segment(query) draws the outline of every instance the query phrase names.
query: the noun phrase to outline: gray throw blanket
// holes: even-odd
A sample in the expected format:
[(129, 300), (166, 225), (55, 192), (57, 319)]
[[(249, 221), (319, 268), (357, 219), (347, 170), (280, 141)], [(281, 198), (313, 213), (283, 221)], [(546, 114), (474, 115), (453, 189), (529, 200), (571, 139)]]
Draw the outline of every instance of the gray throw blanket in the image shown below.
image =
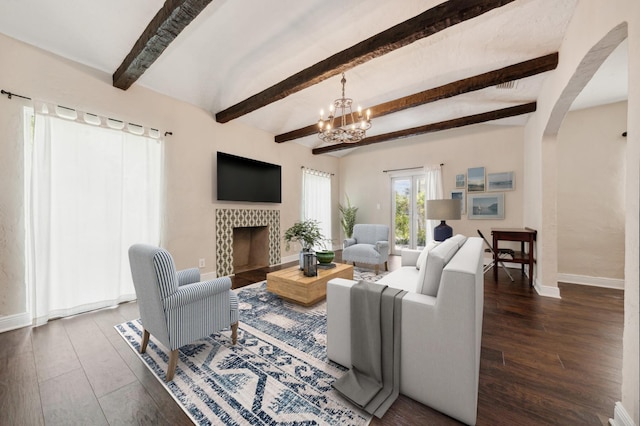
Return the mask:
[(395, 400), (399, 394), (401, 317), (402, 299), (407, 292), (378, 284), (362, 281), (351, 287), (351, 347), (352, 369), (333, 383), (333, 387), (355, 404), (369, 413), (381, 418)]

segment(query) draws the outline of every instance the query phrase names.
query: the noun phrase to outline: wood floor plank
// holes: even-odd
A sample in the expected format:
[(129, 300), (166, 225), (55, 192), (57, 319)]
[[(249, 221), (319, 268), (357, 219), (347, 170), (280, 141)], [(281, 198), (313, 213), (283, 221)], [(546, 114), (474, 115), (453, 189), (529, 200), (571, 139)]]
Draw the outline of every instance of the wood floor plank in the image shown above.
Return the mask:
[(127, 364), (145, 390), (153, 400), (162, 413), (163, 418), (172, 425), (179, 426), (183, 426), (191, 425), (192, 421), (175, 402), (172, 397), (166, 389), (155, 376), (140, 359), (137, 355), (124, 340), (120, 337), (121, 343), (113, 343), (120, 356)]
[(82, 369), (77, 369), (40, 383), (40, 393), (46, 426), (91, 425), (97, 426), (108, 424), (96, 397)]
[(38, 380), (42, 382), (73, 370), (81, 368), (78, 358), (61, 320), (54, 320), (43, 326), (33, 328), (32, 337), (32, 341), (37, 373), (38, 373)]
[(34, 357), (32, 352), (20, 352), (13, 355), (6, 355), (0, 359), (0, 425), (44, 425), (44, 420), (40, 397)]
[(160, 426), (173, 424), (166, 420), (156, 404), (146, 391), (142, 384), (136, 381), (100, 398), (99, 402), (106, 417), (110, 425), (122, 424), (149, 425)]
[[(98, 312), (91, 312), (64, 322), (65, 327), (75, 351), (95, 394), (98, 398), (137, 380), (135, 376), (118, 354), (111, 342), (96, 323), (94, 318), (101, 318), (102, 314)], [(121, 321), (121, 316), (117, 316), (116, 322)]]
[(81, 315), (66, 319), (61, 320), (63, 324), (76, 353), (79, 357), (88, 356), (96, 352), (100, 352), (108, 349), (112, 344), (105, 338), (100, 328), (93, 320), (93, 313), (87, 313)]
[(0, 333), (0, 359), (9, 356), (14, 356), (23, 353), (32, 352), (31, 333), (32, 328), (28, 327), (18, 329), (2, 333)]

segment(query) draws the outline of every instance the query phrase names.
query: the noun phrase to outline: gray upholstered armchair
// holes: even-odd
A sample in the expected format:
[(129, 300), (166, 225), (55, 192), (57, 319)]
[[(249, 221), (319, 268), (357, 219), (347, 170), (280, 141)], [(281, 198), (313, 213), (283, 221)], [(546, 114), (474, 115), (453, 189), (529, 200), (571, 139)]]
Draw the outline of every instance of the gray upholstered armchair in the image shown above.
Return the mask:
[(343, 249), (342, 258), (344, 262), (356, 264), (355, 262), (374, 265), (376, 275), (379, 270), (379, 265), (384, 263), (386, 271), (389, 268), (387, 262), (389, 254), (389, 228), (387, 225), (373, 224), (357, 224), (354, 225), (352, 238), (345, 239)]
[(237, 342), (238, 302), (236, 294), (231, 291), (231, 281), (229, 277), (223, 277), (208, 281), (200, 282), (200, 274), (197, 268), (176, 271), (171, 255), (165, 249), (143, 244), (137, 244), (130, 247), (129, 252), (130, 265), (142, 323), (144, 330), (140, 352), (145, 353), (150, 333), (171, 351), (165, 381), (172, 381), (178, 360), (178, 348), (194, 341), (231, 326), (233, 345)]

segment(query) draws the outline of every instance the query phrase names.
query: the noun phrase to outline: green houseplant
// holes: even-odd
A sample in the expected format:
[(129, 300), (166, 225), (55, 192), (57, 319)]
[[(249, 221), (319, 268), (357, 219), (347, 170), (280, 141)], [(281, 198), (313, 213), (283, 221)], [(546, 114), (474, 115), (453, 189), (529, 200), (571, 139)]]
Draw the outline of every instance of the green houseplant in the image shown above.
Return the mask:
[(321, 233), (318, 221), (309, 219), (302, 221), (296, 223), (285, 231), (284, 238), (286, 242), (286, 249), (289, 250), (291, 243), (297, 242), (301, 245), (303, 251), (309, 251), (315, 246), (323, 243), (325, 239)]
[(339, 204), (339, 211), (341, 215), (341, 225), (344, 232), (346, 238), (351, 238), (353, 232), (353, 228), (356, 222), (356, 215), (358, 208), (351, 205), (350, 200), (348, 196), (346, 196), (347, 204), (346, 206)]
[(291, 244), (296, 242), (300, 244), (302, 248), (299, 257), (300, 270), (303, 268), (304, 253), (311, 251), (314, 246), (323, 245), (325, 240), (320, 230), (319, 223), (318, 221), (309, 219), (302, 221), (296, 223), (285, 231), (284, 238), (286, 245), (286, 249), (289, 250)]

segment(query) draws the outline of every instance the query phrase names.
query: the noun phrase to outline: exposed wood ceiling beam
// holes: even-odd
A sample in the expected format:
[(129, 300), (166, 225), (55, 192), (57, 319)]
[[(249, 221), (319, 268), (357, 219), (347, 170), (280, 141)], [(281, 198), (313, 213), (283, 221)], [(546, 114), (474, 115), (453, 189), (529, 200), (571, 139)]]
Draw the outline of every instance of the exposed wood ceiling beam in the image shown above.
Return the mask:
[(312, 152), (315, 155), (341, 150), (353, 148), (398, 139), (465, 126), (510, 117), (530, 113), (536, 111), (536, 102), (532, 102), (525, 104), (463, 117), (425, 125), (408, 129), (367, 137), (363, 141), (355, 143), (342, 143), (313, 149)]
[(126, 90), (153, 64), (168, 46), (193, 19), (209, 4), (212, 0), (166, 0), (163, 6), (150, 22), (129, 53), (113, 75), (113, 86)]
[(449, 0), (418, 15), (371, 37), (353, 46), (335, 54), (244, 100), (216, 114), (216, 121), (224, 123), (249, 113), (338, 74), (346, 71), (358, 65), (429, 36), (464, 21), (478, 16), (509, 3), (515, 0)]
[[(372, 117), (378, 117), (439, 100), (474, 91), (539, 74), (556, 68), (558, 63), (558, 54), (557, 52), (468, 78), (459, 80), (448, 84), (370, 107)], [(317, 122), (308, 126), (275, 136), (275, 142), (280, 143), (308, 136), (318, 132)], [(347, 117), (347, 125), (352, 123), (351, 117)]]

